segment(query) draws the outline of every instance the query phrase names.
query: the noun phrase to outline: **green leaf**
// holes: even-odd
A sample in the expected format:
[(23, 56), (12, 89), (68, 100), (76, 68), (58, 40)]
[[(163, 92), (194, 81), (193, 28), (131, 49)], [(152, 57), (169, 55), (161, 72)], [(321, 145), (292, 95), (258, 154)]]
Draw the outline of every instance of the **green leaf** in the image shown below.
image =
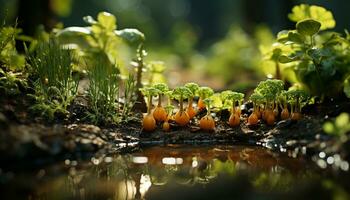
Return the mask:
[(277, 35), (277, 41), (281, 43), (284, 43), (288, 41), (288, 38), (289, 30), (284, 30), (280, 31)]
[(113, 15), (107, 12), (100, 12), (98, 15), (97, 19), (101, 26), (102, 26), (106, 29), (112, 31), (116, 29), (117, 28), (116, 21), (117, 23), (116, 19), (117, 18)]
[(143, 33), (136, 29), (123, 29), (121, 30), (117, 30), (116, 29), (115, 34), (120, 37), (126, 41), (130, 43), (138, 44), (143, 42), (145, 41), (145, 37)]
[(301, 35), (298, 33), (290, 31), (288, 34), (288, 38), (290, 42), (291, 41), (294, 43), (300, 44), (304, 43), (305, 38)]
[(321, 23), (312, 19), (305, 19), (307, 20), (300, 21), (296, 24), (296, 28), (299, 34), (306, 36), (312, 36), (316, 34), (320, 29), (321, 25)]
[(89, 48), (91, 47), (89, 42), (87, 38), (88, 37), (91, 35), (91, 29), (86, 27), (69, 27), (57, 32), (57, 34), (56, 35), (60, 44), (64, 45), (68, 45), (71, 48), (75, 48), (71, 45), (74, 45), (80, 48)]
[(285, 55), (281, 55), (280, 57), (279, 55), (279, 60), (277, 60), (281, 63), (288, 63), (292, 62), (296, 60), (295, 58), (289, 57)]
[(98, 23), (92, 16), (87, 16), (83, 17), (83, 19), (86, 23), (90, 25), (94, 25)]
[(344, 89), (343, 90), (345, 94), (349, 99), (350, 97), (350, 76), (348, 77), (347, 78), (344, 82)]
[(288, 16), (291, 21), (298, 22), (307, 19), (313, 19), (321, 23), (322, 24), (321, 29), (322, 30), (330, 29), (335, 27), (336, 23), (331, 12), (322, 7), (313, 5), (301, 4), (302, 5), (295, 6), (293, 7), (292, 12)]

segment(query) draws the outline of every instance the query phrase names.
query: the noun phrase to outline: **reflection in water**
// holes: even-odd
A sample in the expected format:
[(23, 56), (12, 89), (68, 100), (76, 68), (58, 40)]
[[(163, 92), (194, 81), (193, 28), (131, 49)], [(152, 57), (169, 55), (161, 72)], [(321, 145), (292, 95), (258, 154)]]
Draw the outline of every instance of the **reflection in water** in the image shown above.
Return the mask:
[[(17, 191), (22, 190), (26, 191), (26, 198), (41, 199), (126, 199), (143, 199), (148, 196), (155, 197), (162, 196), (162, 191), (166, 188), (169, 196), (178, 194), (176, 189), (169, 189), (169, 185), (175, 185), (188, 188), (199, 185), (219, 181), (228, 177), (235, 178), (245, 174), (250, 184), (257, 190), (268, 191), (276, 190), (281, 191), (288, 191), (297, 180), (308, 179), (315, 176), (312, 172), (313, 166), (301, 158), (292, 159), (286, 156), (273, 153), (265, 149), (257, 147), (231, 146), (200, 147), (174, 146), (145, 148), (138, 153), (99, 158), (92, 158), (90, 162), (65, 161), (63, 172), (58, 173), (60, 166), (54, 166), (44, 170), (42, 169), (35, 176), (31, 173), (18, 173), (17, 177), (8, 183), (5, 188), (9, 188), (5, 194), (9, 198), (19, 197)], [(197, 195), (206, 195), (202, 193)]]

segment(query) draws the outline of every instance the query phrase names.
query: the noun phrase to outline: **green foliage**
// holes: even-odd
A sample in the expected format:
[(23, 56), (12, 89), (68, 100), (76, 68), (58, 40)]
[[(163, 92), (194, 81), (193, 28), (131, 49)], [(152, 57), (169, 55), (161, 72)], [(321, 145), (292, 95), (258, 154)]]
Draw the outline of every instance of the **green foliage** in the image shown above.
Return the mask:
[(199, 87), (198, 91), (197, 92), (199, 97), (204, 100), (204, 99), (209, 97), (213, 95), (214, 93), (213, 89), (209, 88), (210, 87), (202, 86), (204, 87)]
[(255, 93), (259, 94), (264, 97), (266, 101), (270, 102), (275, 101), (278, 96), (282, 91), (284, 88), (284, 83), (283, 81), (274, 79), (275, 80), (268, 80), (260, 82), (254, 91)]
[(186, 83), (185, 86), (186, 87), (190, 90), (192, 94), (191, 97), (194, 97), (197, 93), (197, 92), (199, 89), (199, 85), (195, 83), (191, 82), (192, 83)]
[(68, 114), (67, 108), (75, 97), (78, 85), (78, 81), (72, 78), (72, 58), (71, 51), (62, 49), (56, 41), (52, 40), (48, 43), (41, 43), (37, 48), (34, 54), (30, 56), (30, 63), (33, 70), (33, 73), (36, 78), (34, 85), (35, 94), (33, 95), (36, 103), (30, 108), (36, 113), (49, 118), (49, 120), (53, 120), (55, 114), (59, 113), (64, 114)]
[(159, 92), (159, 90), (153, 87), (147, 86), (145, 87), (139, 89), (139, 90), (146, 98), (147, 96), (147, 113), (150, 114), (151, 114), (152, 102), (152, 97), (157, 95)]
[(163, 83), (156, 83), (158, 84), (154, 84), (153, 87), (153, 88), (157, 89), (157, 93), (158, 95), (162, 95), (166, 93), (169, 89), (167, 85)]
[[(90, 67), (88, 72), (88, 76), (90, 83), (88, 90), (88, 94), (90, 105), (91, 110), (88, 114), (88, 118), (95, 124), (108, 123), (118, 123), (121, 119), (118, 117), (117, 112), (119, 109), (118, 105), (119, 93), (119, 83), (118, 70), (114, 67), (110, 67), (108, 68), (104, 66), (104, 62), (98, 59), (97, 59), (94, 65)], [(126, 88), (127, 91), (131, 88)], [(132, 87), (131, 85), (125, 87)]]
[(133, 75), (129, 75), (127, 79), (123, 81), (124, 85), (124, 89), (123, 94), (124, 101), (122, 105), (122, 112), (120, 116), (120, 117), (122, 120), (127, 122), (128, 120), (132, 118), (131, 116), (132, 112), (131, 111), (135, 104), (137, 99), (136, 92), (136, 83), (135, 79)]
[(152, 83), (160, 82), (164, 83), (166, 82), (166, 78), (164, 77), (163, 72), (164, 72), (166, 67), (165, 66), (164, 62), (160, 61), (148, 61), (150, 62), (146, 62), (146, 65), (144, 71), (146, 81), (143, 81), (149, 84), (154, 84)]
[(135, 29), (129, 29), (117, 30), (117, 20), (115, 16), (106, 12), (100, 12), (97, 17), (97, 21), (92, 16), (87, 16), (83, 18), (86, 23), (90, 25), (89, 27), (68, 27), (58, 32), (57, 35), (60, 43), (70, 47), (76, 49), (78, 54), (90, 62), (93, 62), (94, 58), (99, 57), (103, 58), (104, 65), (118, 66), (120, 71), (126, 71), (126, 68), (120, 68), (126, 65), (123, 61), (122, 52), (123, 45), (122, 41), (139, 44), (145, 40), (144, 34)]
[[(316, 34), (320, 30), (321, 24), (320, 22), (310, 19), (305, 19), (307, 20), (299, 21), (296, 25), (296, 29), (298, 33), (304, 36), (312, 36)], [(288, 38), (292, 39), (290, 40), (296, 43), (301, 43), (303, 42), (301, 36), (295, 33), (291, 32), (289, 32)]]
[(0, 30), (0, 64), (7, 68), (5, 69), (16, 71), (14, 70), (19, 70), (23, 68), (25, 64), (25, 56), (23, 55), (18, 54), (18, 53), (16, 49), (16, 42), (15, 40), (17, 36), (21, 33), (21, 29), (19, 29), (15, 26), (13, 27), (1, 25)]
[[(236, 90), (238, 85), (231, 85), (233, 82), (238, 83), (241, 85), (252, 85), (256, 83), (251, 81), (252, 80), (261, 78), (262, 71), (259, 65), (259, 61), (260, 57), (259, 50), (257, 46), (258, 41), (257, 41), (243, 30), (237, 26), (235, 26), (230, 29), (225, 37), (221, 40), (217, 42), (211, 47), (210, 52), (206, 66), (206, 70), (208, 74), (215, 76), (220, 77), (224, 84), (226, 84)], [(240, 76), (232, 76), (232, 74), (240, 74)]]
[(301, 112), (302, 108), (310, 103), (310, 97), (308, 93), (306, 91), (297, 89), (291, 89), (287, 91), (283, 93), (281, 93), (285, 96), (287, 103), (288, 103), (292, 106), (291, 107), (292, 112)]
[(348, 67), (350, 63), (350, 44), (349, 35), (346, 31), (345, 37), (338, 33), (326, 31), (319, 32), (319, 31), (334, 27), (335, 23), (332, 14), (324, 8), (317, 6), (311, 6), (303, 4), (293, 8), (293, 13), (289, 15), (290, 19), (296, 22), (296, 30), (281, 31), (277, 36), (277, 43), (273, 45), (278, 47), (278, 52), (272, 60), (276, 61), (276, 57), (280, 64), (287, 66), (294, 71), (297, 78), (294, 82), (298, 82), (313, 95), (321, 97), (339, 95), (343, 89), (346, 93), (345, 82), (350, 73), (350, 68)]
[(173, 90), (173, 94), (172, 94), (174, 98), (180, 101), (182, 101), (182, 100), (187, 98), (191, 96), (192, 94), (191, 90), (184, 86), (179, 86), (181, 87), (178, 87)]
[(340, 115), (336, 117), (336, 119), (332, 122), (326, 122), (323, 126), (323, 130), (327, 133), (331, 135), (333, 135), (340, 138), (342, 140), (346, 140), (346, 133), (349, 133), (350, 131), (350, 117), (348, 113), (341, 113)]
[(1, 24), (0, 29), (0, 89), (7, 95), (13, 95), (19, 93), (19, 85), (27, 87), (27, 81), (25, 80), (26, 76), (22, 71), (25, 65), (25, 56), (17, 53), (16, 47), (16, 43), (15, 39), (18, 37), (21, 32), (22, 31), (15, 26), (13, 27), (9, 26), (5, 26), (5, 24)]
[(335, 27), (336, 23), (331, 12), (320, 6), (313, 5), (301, 4), (302, 5), (295, 6), (293, 7), (292, 12), (288, 16), (290, 20), (294, 22), (298, 22), (307, 19), (312, 19), (321, 23), (322, 24), (321, 29), (321, 30), (330, 29)]

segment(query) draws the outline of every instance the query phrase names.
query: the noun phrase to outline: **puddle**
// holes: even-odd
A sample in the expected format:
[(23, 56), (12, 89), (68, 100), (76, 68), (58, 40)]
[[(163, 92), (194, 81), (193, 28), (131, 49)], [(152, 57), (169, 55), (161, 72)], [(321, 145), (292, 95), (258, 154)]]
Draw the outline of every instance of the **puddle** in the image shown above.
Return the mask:
[(234, 146), (174, 146), (153, 147), (145, 148), (136, 153), (99, 158), (91, 158), (91, 161), (84, 161), (66, 160), (58, 164), (42, 169), (31, 170), (24, 172), (9, 172), (1, 171), (1, 195), (7, 199), (146, 199), (219, 199), (236, 197), (242, 199), (252, 199), (265, 197), (269, 199), (277, 199), (283, 195), (287, 195), (303, 184), (313, 183), (319, 183), (319, 174), (314, 164), (301, 158), (291, 158), (283, 154), (277, 154), (260, 147)]

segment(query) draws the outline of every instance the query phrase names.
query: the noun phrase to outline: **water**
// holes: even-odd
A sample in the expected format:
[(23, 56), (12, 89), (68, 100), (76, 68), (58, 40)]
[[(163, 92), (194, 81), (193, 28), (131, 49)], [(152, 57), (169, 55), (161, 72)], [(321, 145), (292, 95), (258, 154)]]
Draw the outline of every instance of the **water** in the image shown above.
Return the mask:
[[(1, 194), (4, 199), (121, 199), (246, 199), (300, 199), (309, 193), (314, 197), (320, 199), (332, 198), (341, 186), (333, 190), (328, 188), (334, 183), (329, 179), (325, 180), (320, 170), (313, 163), (301, 158), (291, 158), (284, 154), (278, 154), (261, 147), (241, 146), (173, 146), (149, 147), (134, 153), (93, 158), (89, 161), (66, 160), (45, 168), (14, 172), (6, 171), (1, 171)], [(346, 199), (348, 195), (346, 191), (341, 197)]]

